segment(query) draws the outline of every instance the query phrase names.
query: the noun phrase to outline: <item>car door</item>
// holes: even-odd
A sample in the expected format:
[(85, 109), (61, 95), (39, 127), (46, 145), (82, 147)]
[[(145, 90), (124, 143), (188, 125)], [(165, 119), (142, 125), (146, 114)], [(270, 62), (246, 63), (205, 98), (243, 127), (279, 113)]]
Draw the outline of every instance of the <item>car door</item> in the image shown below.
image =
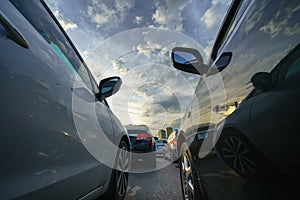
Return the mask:
[[(9, 199), (19, 197), (41, 199), (76, 199), (85, 195), (98, 187), (103, 186), (109, 178), (111, 169), (98, 161), (91, 153), (82, 139), (87, 137), (87, 135), (97, 137), (97, 132), (103, 123), (98, 123), (94, 109), (92, 113), (78, 109), (74, 103), (74, 97), (80, 102), (81, 108), (95, 108), (96, 99), (87, 69), (75, 48), (45, 7), (44, 3), (40, 1), (11, 1), (1, 1), (0, 5), (1, 11), (1, 58), (1, 91), (3, 95), (1, 99), (1, 179), (0, 191), (1, 199)], [(103, 122), (108, 126), (104, 130), (112, 134), (111, 118), (105, 106), (97, 106), (100, 111)], [(79, 129), (79, 125), (89, 128), (85, 130)]]
[[(251, 112), (251, 124), (264, 150), (264, 153), (268, 154), (271, 158), (280, 164), (291, 165), (298, 163), (299, 164), (300, 153), (299, 149), (300, 143), (300, 137), (297, 130), (298, 119), (300, 109), (298, 105), (300, 101), (300, 44), (295, 49), (282, 60), (277, 67), (279, 71), (277, 82), (275, 87), (268, 91), (263, 92), (255, 98)], [(272, 73), (278, 72), (276, 70)]]

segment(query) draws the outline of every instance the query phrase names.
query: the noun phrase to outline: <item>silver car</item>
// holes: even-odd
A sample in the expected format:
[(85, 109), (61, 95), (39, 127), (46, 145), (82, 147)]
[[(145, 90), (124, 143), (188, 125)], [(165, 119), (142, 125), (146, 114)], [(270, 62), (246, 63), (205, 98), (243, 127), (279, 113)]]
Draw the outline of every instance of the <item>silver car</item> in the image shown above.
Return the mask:
[(107, 199), (123, 199), (126, 192), (130, 159), (129, 152), (130, 144), (127, 132), (120, 122), (111, 111), (105, 99), (117, 92), (121, 84), (121, 79), (117, 77), (106, 78), (98, 85), (73, 44), (47, 6), (42, 0), (1, 0), (0, 5), (0, 77), (0, 90), (1, 94), (0, 105), (0, 126), (1, 130), (0, 139), (0, 199), (93, 199), (101, 196)]

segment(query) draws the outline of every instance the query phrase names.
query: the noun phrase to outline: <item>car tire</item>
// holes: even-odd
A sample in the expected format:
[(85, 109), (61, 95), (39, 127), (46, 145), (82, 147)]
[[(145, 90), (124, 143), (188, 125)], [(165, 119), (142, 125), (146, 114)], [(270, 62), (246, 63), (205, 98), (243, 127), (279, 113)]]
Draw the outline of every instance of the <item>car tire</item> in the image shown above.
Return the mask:
[(126, 142), (122, 140), (119, 145), (119, 149), (118, 151), (114, 169), (113, 169), (109, 184), (108, 189), (105, 195), (99, 199), (106, 200), (123, 200), (125, 197), (127, 189), (128, 183), (128, 174), (130, 167), (131, 160), (129, 152), (130, 150), (128, 145)]
[(242, 134), (236, 130), (232, 129), (233, 130), (227, 130), (222, 133), (215, 147), (218, 154), (227, 164), (241, 176), (248, 179), (260, 179), (267, 178), (271, 177), (280, 172), (280, 169), (268, 160), (262, 153), (258, 151), (252, 143)]
[(193, 157), (186, 143), (183, 143), (180, 149), (180, 156), (178, 160), (179, 161), (180, 175), (181, 183), (182, 195), (184, 200), (197, 200), (204, 199), (204, 200), (208, 199), (207, 193), (206, 193), (202, 179), (200, 176), (199, 159), (193, 159)]

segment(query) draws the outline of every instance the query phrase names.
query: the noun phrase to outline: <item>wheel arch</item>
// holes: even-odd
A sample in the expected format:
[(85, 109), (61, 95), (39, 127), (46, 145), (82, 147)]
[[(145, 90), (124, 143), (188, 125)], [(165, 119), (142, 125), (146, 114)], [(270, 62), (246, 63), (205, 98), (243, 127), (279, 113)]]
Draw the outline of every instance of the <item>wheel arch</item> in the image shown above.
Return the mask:
[(180, 156), (181, 152), (181, 148), (182, 144), (186, 143), (186, 137), (184, 132), (183, 131), (180, 131), (179, 135), (178, 133), (178, 140), (177, 138), (178, 142), (177, 148), (178, 156), (179, 158), (181, 155)]

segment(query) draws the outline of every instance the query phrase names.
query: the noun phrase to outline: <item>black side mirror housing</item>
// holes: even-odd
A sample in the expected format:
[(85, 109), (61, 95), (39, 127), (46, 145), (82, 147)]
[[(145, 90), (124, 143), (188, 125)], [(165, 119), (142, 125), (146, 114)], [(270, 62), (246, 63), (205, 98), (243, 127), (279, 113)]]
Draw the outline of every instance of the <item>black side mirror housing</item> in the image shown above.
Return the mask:
[(171, 56), (173, 65), (175, 68), (185, 72), (201, 75), (205, 74), (208, 71), (209, 67), (203, 63), (203, 59), (199, 51), (195, 49), (191, 48), (180, 47), (177, 47), (173, 48)]
[(274, 81), (271, 73), (265, 72), (258, 72), (252, 76), (251, 81), (254, 87), (261, 90), (266, 91), (271, 89), (274, 85)]
[(122, 83), (122, 81), (120, 77), (115, 76), (113, 77), (106, 78), (100, 81), (99, 86), (99, 94), (96, 96), (101, 100), (102, 100), (113, 95), (114, 94), (119, 91), (120, 87)]
[(232, 57), (232, 53), (230, 52), (225, 52), (223, 53), (222, 53), (214, 64), (210, 69), (208, 73), (207, 72), (207, 76), (213, 75), (218, 73), (222, 71), (228, 66), (230, 62)]

